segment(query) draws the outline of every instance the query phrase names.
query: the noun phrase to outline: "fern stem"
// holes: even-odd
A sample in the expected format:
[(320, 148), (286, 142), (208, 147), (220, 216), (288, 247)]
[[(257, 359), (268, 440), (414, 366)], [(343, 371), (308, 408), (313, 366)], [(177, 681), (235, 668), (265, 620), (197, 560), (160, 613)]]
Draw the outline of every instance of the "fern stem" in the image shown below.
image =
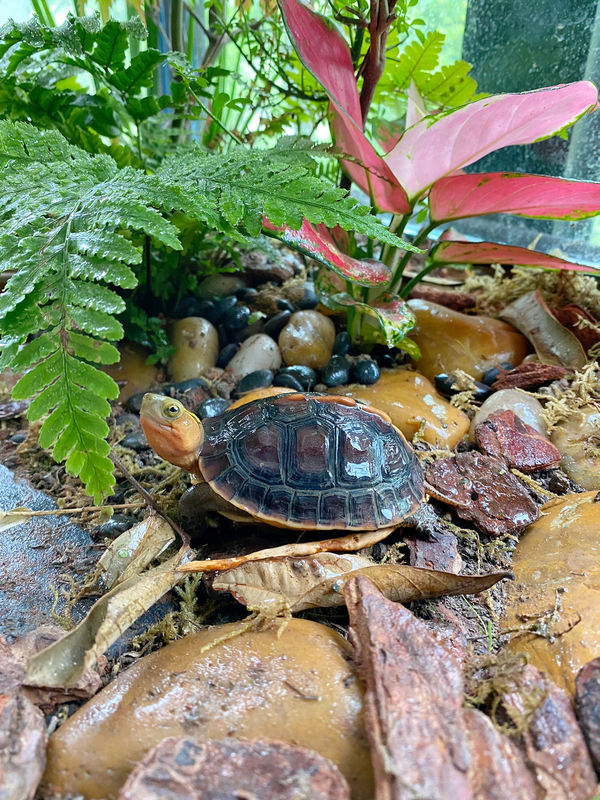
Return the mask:
[(174, 51), (183, 52), (183, 0), (171, 0), (170, 32), (171, 36), (171, 46)]

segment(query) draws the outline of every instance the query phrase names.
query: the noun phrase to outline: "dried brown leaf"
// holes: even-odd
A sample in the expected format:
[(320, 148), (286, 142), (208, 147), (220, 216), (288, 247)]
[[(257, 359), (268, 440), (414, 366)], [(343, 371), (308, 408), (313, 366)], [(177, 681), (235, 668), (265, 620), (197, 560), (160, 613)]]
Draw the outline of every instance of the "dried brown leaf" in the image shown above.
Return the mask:
[(501, 319), (512, 324), (531, 341), (541, 362), (548, 364), (554, 364), (568, 368), (581, 369), (588, 361), (587, 356), (579, 340), (552, 315), (539, 290), (527, 292), (505, 308), (499, 315)]
[(182, 572), (211, 572), (228, 570), (249, 562), (284, 557), (303, 557), (325, 552), (353, 552), (380, 542), (394, 531), (395, 527), (391, 527), (360, 533), (351, 534), (342, 537), (315, 542), (291, 544), (273, 548), (269, 548), (242, 556), (222, 559), (211, 559), (203, 561), (192, 561), (177, 568)]
[(29, 509), (22, 507), (17, 507), (8, 511), (0, 511), (0, 532), (1, 532), (17, 525), (27, 522), (31, 518), (27, 513)]
[(123, 533), (112, 542), (103, 554), (98, 563), (102, 571), (102, 579), (108, 589), (112, 589), (116, 584), (125, 582), (130, 578), (141, 573), (158, 555), (164, 551), (175, 538), (173, 530), (167, 522), (159, 516), (151, 514), (143, 521)]
[(340, 606), (344, 604), (343, 589), (348, 580), (359, 575), (367, 576), (389, 600), (402, 603), (446, 595), (471, 594), (486, 590), (511, 574), (505, 572), (476, 576), (456, 574), (401, 565), (377, 565), (368, 559), (360, 556), (343, 556), (327, 553), (308, 559), (282, 559), (247, 563), (217, 576), (212, 585), (216, 591), (228, 591), (240, 602), (252, 609), (274, 616), (282, 612), (295, 613), (308, 608)]
[(96, 602), (84, 620), (63, 638), (43, 650), (29, 661), (27, 677), (27, 682), (46, 687), (72, 686), (119, 637), (140, 616), (168, 591), (184, 579), (184, 574), (173, 571), (175, 567), (192, 554), (188, 548), (183, 548), (177, 555), (160, 566), (138, 576), (133, 577), (118, 585)]

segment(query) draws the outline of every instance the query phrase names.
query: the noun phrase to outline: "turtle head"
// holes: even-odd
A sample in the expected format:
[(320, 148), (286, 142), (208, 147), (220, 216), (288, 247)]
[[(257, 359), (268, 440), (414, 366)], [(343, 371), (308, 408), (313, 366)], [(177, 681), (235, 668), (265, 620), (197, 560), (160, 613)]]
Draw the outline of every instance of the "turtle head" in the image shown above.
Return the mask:
[(204, 431), (200, 420), (190, 412), (177, 400), (153, 393), (146, 393), (143, 398), (140, 414), (140, 422), (149, 444), (160, 457), (198, 477), (202, 477), (199, 468), (198, 460), (204, 439)]

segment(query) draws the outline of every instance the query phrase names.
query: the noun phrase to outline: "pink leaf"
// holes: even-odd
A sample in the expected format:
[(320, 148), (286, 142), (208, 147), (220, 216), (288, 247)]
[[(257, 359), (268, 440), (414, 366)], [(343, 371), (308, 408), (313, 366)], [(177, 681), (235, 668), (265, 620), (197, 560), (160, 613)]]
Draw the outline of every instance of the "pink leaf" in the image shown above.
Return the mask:
[(406, 117), (406, 123), (405, 127), (408, 128), (413, 126), (426, 116), (424, 101), (418, 90), (414, 80), (411, 77), (408, 93), (408, 101)]
[(536, 267), (555, 270), (568, 270), (584, 272), (598, 275), (598, 271), (592, 267), (569, 262), (560, 258), (524, 248), (515, 246), (504, 245), (491, 242), (471, 242), (442, 241), (432, 249), (430, 256), (431, 262), (443, 264), (449, 263), (464, 264), (491, 264), (496, 263)]
[(283, 18), (292, 43), (301, 61), (306, 68), (324, 88), (332, 102), (332, 129), (336, 144), (342, 151), (352, 157), (353, 161), (343, 162), (344, 167), (354, 182), (367, 192), (378, 210), (404, 214), (410, 210), (405, 193), (384, 161), (376, 152), (364, 134), (362, 116), (351, 56), (347, 43), (332, 23), (299, 0), (279, 0)]
[(341, 252), (336, 246), (324, 225), (320, 225), (318, 231), (305, 219), (300, 230), (295, 231), (287, 226), (277, 227), (271, 224), (265, 217), (262, 222), (265, 230), (276, 233), (278, 238), (296, 249), (300, 250), (327, 266), (339, 275), (355, 284), (371, 287), (389, 283), (391, 279), (391, 271), (386, 265), (373, 259), (362, 261), (353, 258)]
[(511, 145), (532, 143), (555, 135), (584, 115), (597, 107), (597, 89), (591, 82), (581, 81), (573, 84), (557, 86), (520, 94), (506, 94), (488, 97), (448, 112), (428, 116), (406, 131), (398, 144), (385, 158), (392, 171), (413, 202), (438, 180), (498, 149)]
[(410, 213), (410, 208), (404, 191), (395, 178), (385, 161), (376, 152), (364, 134), (354, 122), (332, 104), (332, 116), (331, 127), (336, 146), (344, 153), (356, 160), (342, 160), (343, 167), (351, 178), (370, 198), (377, 210), (400, 214)]
[(536, 218), (579, 220), (600, 214), (600, 183), (588, 183), (538, 175), (522, 175), (507, 173), (488, 173), (442, 178), (433, 185), (429, 197), (432, 220), (439, 222), (494, 213), (507, 213)]

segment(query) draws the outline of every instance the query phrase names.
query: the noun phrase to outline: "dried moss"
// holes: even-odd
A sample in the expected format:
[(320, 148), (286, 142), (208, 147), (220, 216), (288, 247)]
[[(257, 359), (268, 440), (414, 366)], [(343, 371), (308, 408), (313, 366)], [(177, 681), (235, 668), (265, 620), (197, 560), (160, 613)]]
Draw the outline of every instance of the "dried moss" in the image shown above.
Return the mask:
[[(592, 405), (600, 410), (600, 364), (596, 362), (590, 362), (580, 370), (576, 371), (572, 380), (566, 389), (562, 389), (559, 385), (554, 385), (552, 395), (548, 396), (542, 414), (548, 426), (549, 433), (560, 423), (566, 420), (583, 407)], [(541, 397), (539, 393), (535, 396)]]

